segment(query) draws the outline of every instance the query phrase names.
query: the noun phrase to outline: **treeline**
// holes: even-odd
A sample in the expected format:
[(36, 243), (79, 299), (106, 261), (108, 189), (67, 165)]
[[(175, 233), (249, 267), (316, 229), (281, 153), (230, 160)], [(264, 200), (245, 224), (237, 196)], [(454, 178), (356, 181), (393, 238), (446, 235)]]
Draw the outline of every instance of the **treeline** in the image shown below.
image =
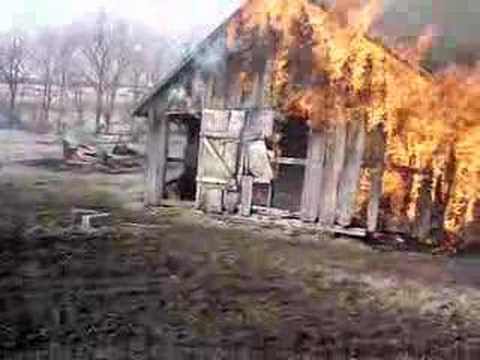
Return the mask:
[[(38, 28), (31, 30), (13, 29), (0, 35), (0, 80), (4, 92), (3, 109), (13, 114), (19, 114), (21, 105), (19, 99), (21, 93), (20, 89), (28, 84), (35, 84), (36, 89), (35, 102), (39, 110), (35, 120), (38, 128), (61, 130), (65, 123), (74, 121), (81, 122), (85, 120), (85, 112), (88, 106), (96, 131), (109, 130), (113, 116), (117, 109), (119, 90), (126, 87), (130, 89), (130, 107), (154, 84), (190, 44), (191, 39), (168, 38), (144, 26), (113, 17), (104, 11), (100, 11), (93, 15), (85, 17), (69, 25)], [(122, 111), (127, 112), (128, 105)]]

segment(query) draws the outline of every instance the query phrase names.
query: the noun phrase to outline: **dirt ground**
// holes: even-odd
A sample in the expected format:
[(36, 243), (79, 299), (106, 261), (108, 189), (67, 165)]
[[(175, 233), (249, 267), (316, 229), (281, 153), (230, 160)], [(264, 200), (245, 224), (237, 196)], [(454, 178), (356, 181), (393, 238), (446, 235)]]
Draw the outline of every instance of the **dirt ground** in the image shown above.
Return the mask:
[[(0, 181), (0, 358), (11, 359), (367, 359), (480, 359), (480, 266), (476, 256), (453, 258), (422, 253), (386, 251), (368, 246), (359, 240), (320, 234), (314, 229), (289, 220), (277, 222), (263, 216), (249, 221), (238, 217), (208, 216), (181, 204), (146, 210), (142, 207), (143, 173), (111, 175), (58, 167), (60, 152), (53, 143), (43, 151), (35, 151), (36, 141), (25, 147), (29, 156), (1, 159)], [(97, 231), (83, 232), (71, 227), (71, 208), (91, 208), (112, 212), (113, 224)]]

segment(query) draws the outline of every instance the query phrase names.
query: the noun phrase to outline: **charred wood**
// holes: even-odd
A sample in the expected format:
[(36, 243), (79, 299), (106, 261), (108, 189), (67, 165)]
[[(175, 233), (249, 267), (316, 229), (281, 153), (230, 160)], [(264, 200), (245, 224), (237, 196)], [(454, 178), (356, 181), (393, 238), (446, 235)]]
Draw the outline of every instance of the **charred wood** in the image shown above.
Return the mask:
[(386, 142), (386, 136), (383, 123), (379, 123), (369, 134), (370, 138), (371, 161), (373, 166), (370, 170), (370, 184), (369, 199), (367, 211), (367, 229), (370, 234), (377, 230), (378, 225), (380, 202), (383, 190), (383, 175), (385, 166), (384, 161)]
[(346, 124), (344, 121), (340, 121), (330, 128), (326, 135), (325, 160), (322, 177), (322, 185), (320, 195), (320, 204), (318, 217), (320, 225), (329, 226), (333, 226), (335, 221), (337, 202), (338, 189), (340, 177), (345, 159)]
[(307, 155), (307, 165), (305, 171), (305, 175), (302, 198), (301, 211), (301, 217), (303, 221), (310, 222), (316, 221), (318, 217), (318, 211), (321, 199), (320, 194), (322, 187), (322, 178), (325, 154), (326, 146), (326, 134), (321, 131), (311, 131), (309, 135)]
[(355, 119), (347, 125), (347, 143), (345, 165), (341, 177), (338, 193), (337, 220), (338, 224), (345, 227), (351, 225), (355, 209), (355, 200), (359, 185), (362, 163), (365, 147), (366, 135), (365, 122), (361, 119)]

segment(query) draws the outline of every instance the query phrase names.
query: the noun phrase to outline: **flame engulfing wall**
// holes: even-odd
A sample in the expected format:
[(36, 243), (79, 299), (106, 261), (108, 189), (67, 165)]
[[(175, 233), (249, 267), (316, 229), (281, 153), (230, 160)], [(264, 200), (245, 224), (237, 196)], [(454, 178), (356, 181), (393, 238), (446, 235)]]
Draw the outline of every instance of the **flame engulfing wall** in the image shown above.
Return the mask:
[[(329, 11), (311, 0), (252, 0), (227, 28), (227, 47), (233, 52), (247, 48), (253, 34), (260, 34), (258, 41), (267, 40), (271, 53), (267, 68), (269, 72), (269, 96), (274, 105), (297, 118), (303, 118), (316, 130), (343, 122), (364, 121), (368, 130), (382, 123), (386, 136), (385, 165), (382, 206), (386, 215), (383, 221), (399, 229), (406, 223), (414, 224), (424, 206), (431, 207), (430, 221), (433, 229), (443, 234), (444, 239), (459, 239), (470, 225), (478, 221), (480, 158), (476, 153), (480, 146), (480, 122), (477, 117), (480, 113), (480, 72), (476, 69), (451, 67), (433, 76), (421, 70), (417, 64), (431, 45), (435, 27), (428, 27), (414, 48), (398, 49), (403, 61), (377, 42), (369, 39), (366, 33), (377, 15), (382, 11), (381, 1), (373, 0), (362, 6), (350, 6), (352, 1), (339, 2)], [(251, 87), (254, 82), (247, 70), (239, 78), (244, 87)], [(361, 204), (361, 191), (358, 197)]]

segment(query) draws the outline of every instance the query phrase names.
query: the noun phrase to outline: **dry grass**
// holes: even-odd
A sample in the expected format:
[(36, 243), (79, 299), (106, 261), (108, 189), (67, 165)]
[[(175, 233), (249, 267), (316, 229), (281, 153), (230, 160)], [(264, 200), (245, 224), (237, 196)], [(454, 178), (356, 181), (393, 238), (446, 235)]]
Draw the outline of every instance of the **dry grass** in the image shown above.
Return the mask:
[[(401, 278), (405, 267), (402, 257), (376, 252), (354, 240), (332, 238), (322, 233), (320, 241), (318, 235), (305, 232), (286, 233), (284, 229), (252, 223), (233, 223), (226, 219), (211, 217), (186, 208), (168, 207), (147, 211), (127, 211), (122, 208), (125, 198), (124, 190), (142, 177), (119, 179), (114, 177), (76, 176), (65, 178), (62, 174), (40, 173), (34, 177), (22, 177), (20, 172), (12, 175), (13, 185), (9, 187), (0, 186), (0, 195), (5, 195), (6, 210), (32, 214), (44, 225), (50, 227), (58, 226), (57, 217), (69, 212), (71, 206), (106, 207), (113, 210), (117, 226), (112, 231), (112, 253), (123, 255), (130, 260), (140, 258), (147, 266), (140, 275), (150, 276), (150, 268), (160, 267), (167, 274), (162, 281), (171, 282), (174, 296), (165, 306), (169, 322), (187, 324), (197, 337), (215, 337), (226, 327), (254, 327), (269, 335), (285, 324), (286, 318), (298, 319), (299, 327), (311, 321), (320, 327), (329, 323), (350, 330), (348, 316), (368, 312), (374, 323), (380, 314), (394, 324), (397, 311), (407, 312), (411, 317), (425, 320), (441, 318), (447, 325), (453, 316), (480, 322), (480, 296), (476, 289), (465, 291), (449, 286), (440, 280), (436, 283), (427, 284), (412, 277)], [(156, 229), (139, 229), (120, 226), (123, 221), (146, 223), (150, 222), (163, 227)], [(433, 270), (437, 269), (435, 261), (420, 257), (421, 262), (431, 261)], [(414, 359), (406, 353), (397, 359)], [(369, 330), (369, 324), (365, 324), (361, 332)]]

